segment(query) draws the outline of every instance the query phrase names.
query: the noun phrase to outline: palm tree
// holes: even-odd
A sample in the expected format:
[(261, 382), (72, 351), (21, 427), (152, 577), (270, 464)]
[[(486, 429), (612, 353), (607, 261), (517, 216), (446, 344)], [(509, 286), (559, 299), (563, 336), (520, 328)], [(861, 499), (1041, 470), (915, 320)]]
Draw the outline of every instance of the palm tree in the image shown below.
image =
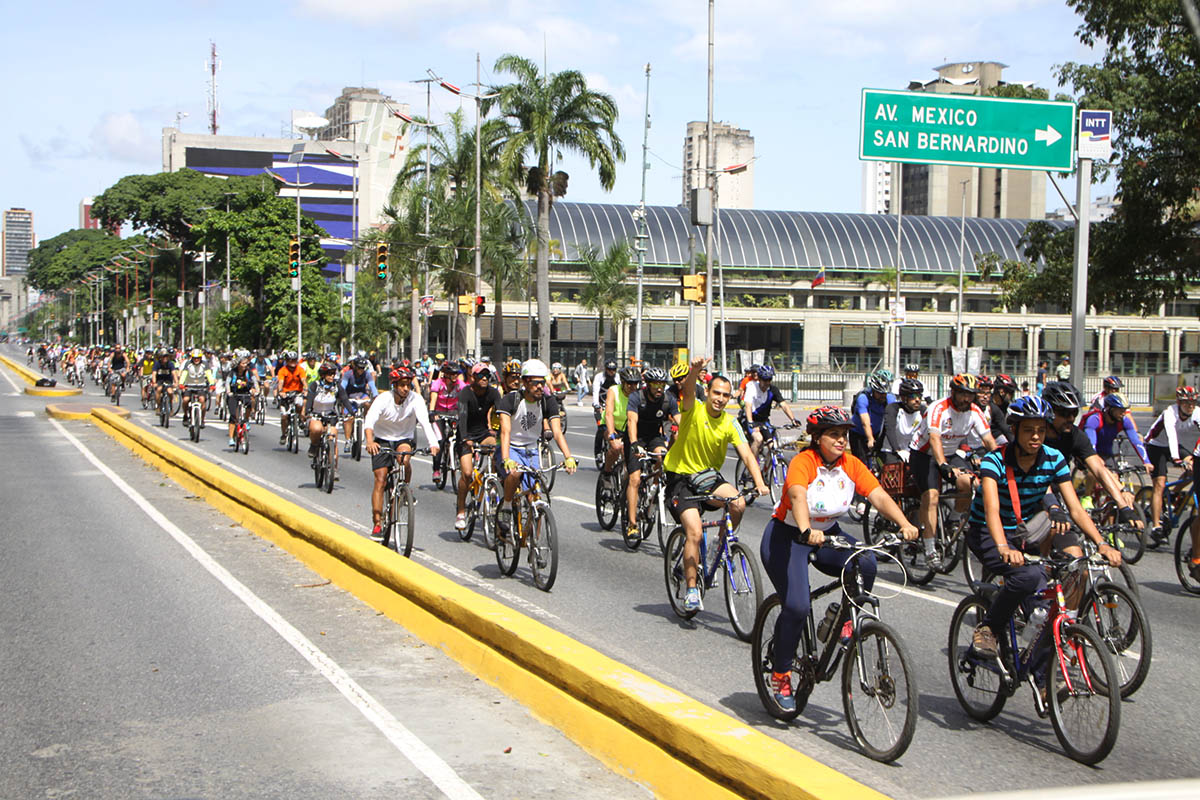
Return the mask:
[(606, 314), (615, 324), (630, 317), (629, 306), (636, 298), (636, 288), (629, 281), (632, 268), (629, 244), (622, 241), (613, 243), (602, 257), (596, 248), (589, 246), (581, 247), (580, 256), (588, 276), (588, 281), (580, 292), (579, 303), (584, 309), (597, 313), (599, 318), (596, 364), (601, 365), (605, 359), (605, 346), (604, 323)]
[(522, 251), (529, 234), (526, 215), (515, 203), (499, 202), (485, 206), (485, 224), (482, 234), (482, 257), (485, 274), (493, 289), (492, 361), (497, 364), (502, 362), (504, 355), (503, 301), (505, 290), (524, 284), (527, 279), (527, 263), (522, 257)]
[(502, 170), (522, 182), (538, 202), (537, 226), (536, 290), (539, 322), (538, 354), (545, 362), (550, 359), (549, 292), (549, 221), (553, 198), (565, 196), (569, 176), (563, 171), (553, 172), (552, 159), (565, 151), (583, 155), (598, 173), (602, 187), (610, 191), (615, 184), (616, 166), (625, 156), (623, 145), (615, 129), (619, 114), (615, 101), (607, 94), (589, 89), (582, 73), (572, 69), (543, 76), (534, 61), (510, 54), (497, 59), (495, 72), (512, 74), (515, 82), (492, 89), (500, 95), (494, 101), (511, 127), (501, 155)]

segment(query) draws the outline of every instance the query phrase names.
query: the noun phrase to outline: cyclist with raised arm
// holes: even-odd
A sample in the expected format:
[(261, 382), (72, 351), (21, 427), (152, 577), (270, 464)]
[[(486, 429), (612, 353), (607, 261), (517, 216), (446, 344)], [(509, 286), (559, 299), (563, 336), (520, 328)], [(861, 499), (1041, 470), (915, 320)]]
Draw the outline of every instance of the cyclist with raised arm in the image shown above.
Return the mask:
[(885, 412), (889, 404), (894, 403), (897, 398), (891, 393), (892, 373), (888, 370), (878, 370), (868, 377), (864, 388), (854, 396), (851, 409), (850, 449), (853, 455), (862, 462), (867, 463), (870, 454), (875, 452), (882, 443), (880, 437), (883, 429)]
[(770, 414), (773, 406), (780, 407), (791, 424), (796, 425), (795, 416), (778, 388), (773, 382), (775, 375), (775, 368), (769, 365), (758, 366), (755, 380), (748, 383), (742, 398), (742, 409), (745, 416), (743, 423), (748, 437), (750, 450), (756, 461), (764, 438), (762, 428), (769, 425)]
[(252, 409), (253, 398), (257, 396), (259, 390), (258, 377), (256, 372), (252, 368), (248, 355), (238, 359), (227, 380), (228, 430), (230, 447), (236, 447), (235, 428), (240, 408), (245, 405)]
[[(761, 496), (769, 493), (741, 427), (724, 411), (733, 393), (733, 383), (723, 375), (715, 375), (710, 382), (706, 402), (698, 402), (695, 393), (696, 383), (708, 359), (700, 356), (691, 361), (681, 389), (679, 432), (663, 462), (666, 478), (666, 502), (673, 517), (686, 533), (683, 558), (687, 590), (683, 605), (687, 611), (700, 610), (701, 602), (697, 581), (700, 542), (702, 535), (702, 501), (693, 498), (706, 495), (728, 498), (737, 497), (738, 491), (720, 472), (729, 446), (733, 446), (753, 480), (755, 491)], [(737, 529), (745, 509), (745, 501), (739, 498), (728, 506), (732, 524)], [(705, 507), (715, 509), (717, 505), (709, 502)]]
[(181, 372), (181, 381), (185, 392), (191, 393), (192, 401), (200, 404), (201, 410), (201, 428), (205, 425), (211, 387), (215, 384), (215, 376), (203, 358), (203, 352), (198, 348), (193, 348), (189, 355), (189, 359)]
[(458, 413), (458, 454), (460, 466), (455, 525), (456, 530), (465, 530), (467, 524), (466, 515), (466, 500), (474, 468), (473, 446), (489, 446), (497, 443), (493, 428), (494, 410), (501, 397), (500, 393), (491, 383), (491, 371), (488, 364), (480, 362), (471, 367), (471, 384), (459, 392), (457, 409)]
[[(764, 532), (760, 547), (760, 556), (766, 572), (781, 600), (781, 610), (775, 625), (772, 682), (776, 700), (784, 711), (794, 710), (795, 705), (790, 678), (793, 658), (810, 610), (809, 563), (826, 575), (839, 576), (853, 551), (821, 548), (826, 536), (843, 536), (852, 542), (858, 541), (839, 527), (837, 520), (849, 510), (856, 494), (864, 497), (884, 516), (896, 524), (904, 540), (916, 539), (917, 531), (862, 461), (847, 451), (847, 437), (852, 425), (852, 416), (840, 407), (819, 407), (807, 417), (806, 428), (812, 444), (793, 457), (789, 465), (782, 495)], [(876, 559), (872, 553), (856, 558), (865, 591), (871, 590), (876, 574)]]
[(665, 454), (668, 448), (666, 425), (673, 422), (677, 426), (679, 422), (678, 402), (666, 389), (669, 376), (665, 370), (652, 366), (642, 374), (643, 386), (629, 397), (626, 414), (627, 424), (626, 430), (630, 446), (627, 459), (628, 473), (628, 484), (626, 492), (628, 519), (628, 531), (631, 536), (637, 532), (637, 500), (642, 474), (640, 452)]
[(1193, 459), (1189, 452), (1197, 443), (1197, 434), (1200, 429), (1200, 411), (1197, 407), (1197, 390), (1191, 386), (1181, 386), (1176, 391), (1176, 402), (1165, 409), (1150, 427), (1145, 438), (1154, 476), (1151, 506), (1151, 533), (1156, 541), (1161, 539), (1161, 513), (1169, 463), (1180, 466), (1191, 472)]
[(907, 378), (901, 380), (898, 389), (899, 399), (888, 404), (884, 414), (882, 441), (880, 450), (884, 463), (909, 462), (913, 435), (920, 424), (926, 410), (923, 400), (924, 392), (923, 384), (919, 380)]
[(368, 361), (363, 354), (354, 358), (342, 374), (340, 384), (346, 395), (348, 412), (344, 424), (345, 440), (343, 453), (349, 453), (352, 445), (354, 415), (361, 409), (367, 409), (379, 393)]
[[(1041, 398), (1024, 396), (1011, 403), (1006, 416), (1015, 441), (983, 457), (980, 469), (981, 488), (972, 501), (966, 543), (988, 571), (1005, 579), (983, 622), (974, 631), (972, 646), (979, 655), (994, 657), (999, 656), (998, 639), (1017, 607), (1046, 587), (1046, 572), (1039, 566), (1025, 564), (1025, 552), (1047, 552), (1051, 548), (1079, 555), (1077, 535), (1069, 533), (1052, 533), (1054, 523), (1072, 522), (1097, 545), (1100, 553), (1115, 567), (1121, 563), (1121, 553), (1104, 542), (1074, 493), (1067, 461), (1059, 451), (1045, 444), (1052, 408)], [(1051, 490), (1062, 500), (1066, 510), (1052, 501), (1044, 524), (1035, 524), (1033, 518), (1044, 510)]]
[(629, 438), (627, 430), (627, 410), (630, 397), (637, 392), (642, 380), (640, 372), (633, 366), (622, 368), (619, 375), (620, 383), (608, 388), (604, 403), (604, 425), (609, 446), (605, 454), (602, 472), (611, 473), (618, 459), (627, 458), (629, 451)]
[[(379, 542), (382, 538), (380, 521), (387, 475), (395, 460), (395, 453), (411, 453), (415, 444), (416, 428), (420, 426), (433, 455), (439, 452), (438, 438), (429, 420), (427, 404), (413, 388), (414, 373), (411, 368), (402, 366), (391, 370), (389, 377), (392, 391), (379, 394), (371, 405), (364, 423), (365, 449), (372, 458), (371, 464), (374, 480), (371, 498), (372, 514), (372, 539)], [(411, 482), (411, 463), (405, 460), (405, 483)]]

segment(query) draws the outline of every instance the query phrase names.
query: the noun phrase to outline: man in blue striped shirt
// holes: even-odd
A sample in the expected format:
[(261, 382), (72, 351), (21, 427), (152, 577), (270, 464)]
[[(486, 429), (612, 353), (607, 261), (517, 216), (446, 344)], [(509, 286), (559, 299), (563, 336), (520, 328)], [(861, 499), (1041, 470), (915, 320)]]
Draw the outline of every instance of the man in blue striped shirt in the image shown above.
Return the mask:
[[(1120, 563), (1120, 552), (1105, 543), (1089, 517), (1080, 505), (1070, 480), (1070, 470), (1064, 457), (1055, 449), (1043, 446), (1051, 409), (1040, 397), (1020, 397), (1010, 405), (1006, 417), (1016, 441), (985, 456), (980, 467), (980, 491), (975, 495), (970, 513), (967, 544), (989, 572), (1004, 577), (1004, 585), (996, 597), (984, 622), (975, 632), (973, 646), (980, 655), (998, 655), (996, 635), (1003, 631), (1016, 608), (1028, 597), (1046, 588), (1046, 577), (1043, 568), (1025, 563), (1024, 550), (1048, 549), (1052, 542), (1036, 540), (1029, 533), (1031, 518), (1041, 511), (1051, 488), (1057, 493), (1068, 511), (1052, 500), (1046, 512), (1056, 529), (1071, 520), (1090, 539), (1099, 544), (1099, 551), (1115, 566)], [(1078, 539), (1069, 533), (1053, 536), (1053, 547), (1078, 555)]]

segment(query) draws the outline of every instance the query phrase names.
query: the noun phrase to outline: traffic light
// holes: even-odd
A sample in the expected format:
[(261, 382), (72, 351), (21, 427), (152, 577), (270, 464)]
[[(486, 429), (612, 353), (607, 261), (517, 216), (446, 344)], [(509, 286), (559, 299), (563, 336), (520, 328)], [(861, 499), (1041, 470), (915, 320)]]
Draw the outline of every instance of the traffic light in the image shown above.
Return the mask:
[(458, 295), (458, 313), (465, 315), (469, 315), (473, 313), (475, 302), (474, 296), (470, 295)]
[(389, 245), (381, 242), (376, 245), (376, 253), (377, 276), (381, 281), (386, 281), (388, 277), (388, 267)]
[(477, 315), (482, 315), (486, 313), (485, 297), (480, 295), (474, 297), (475, 305), (475, 310)]
[(687, 301), (698, 302), (704, 302), (706, 294), (706, 277), (704, 274), (682, 275), (683, 299)]
[(298, 278), (300, 273), (300, 244), (299, 239), (295, 237), (291, 237), (289, 244), (289, 255), (290, 277), (294, 278)]

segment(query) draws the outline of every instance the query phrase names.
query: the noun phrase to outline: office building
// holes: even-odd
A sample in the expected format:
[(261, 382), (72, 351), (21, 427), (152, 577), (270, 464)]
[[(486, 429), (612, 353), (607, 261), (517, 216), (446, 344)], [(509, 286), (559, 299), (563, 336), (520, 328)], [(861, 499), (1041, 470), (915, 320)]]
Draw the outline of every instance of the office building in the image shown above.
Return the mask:
[[(721, 122), (714, 122), (713, 133), (716, 144), (715, 167), (718, 171), (717, 192), (717, 203), (720, 208), (750, 209), (754, 207), (753, 187), (754, 179), (754, 140), (749, 131)], [(688, 207), (690, 200), (690, 189), (706, 186), (706, 174), (708, 153), (706, 143), (706, 122), (688, 122), (683, 149), (684, 176), (682, 193), (684, 206)], [(722, 171), (736, 165), (747, 165), (745, 169), (733, 174)]]
[(894, 166), (892, 162), (870, 161), (862, 161), (863, 176), (862, 187), (862, 212), (873, 214), (887, 214), (892, 213), (891, 194), (891, 178)]
[(101, 228), (100, 222), (91, 216), (91, 209), (94, 201), (94, 197), (86, 197), (81, 200), (79, 207), (79, 219), (78, 228), (83, 229), (95, 229), (97, 230)]
[(2, 228), (3, 246), (2, 259), (0, 259), (0, 276), (23, 275), (27, 272), (29, 252), (36, 246), (33, 224), (33, 212), (22, 208), (4, 210)]

